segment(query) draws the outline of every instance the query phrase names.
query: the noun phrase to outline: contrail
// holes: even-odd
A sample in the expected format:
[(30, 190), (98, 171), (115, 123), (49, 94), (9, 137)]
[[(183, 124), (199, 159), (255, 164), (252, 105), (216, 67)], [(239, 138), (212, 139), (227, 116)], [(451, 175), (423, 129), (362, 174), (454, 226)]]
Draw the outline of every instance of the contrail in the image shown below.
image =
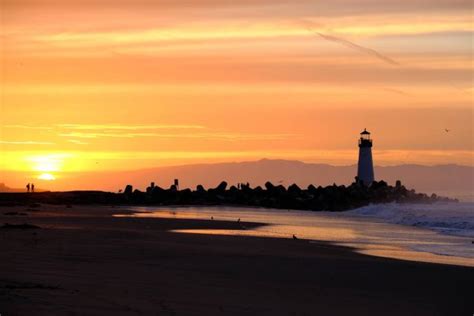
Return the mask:
[(401, 95), (407, 96), (411, 96), (412, 95), (404, 91), (399, 89), (387, 88), (382, 88), (382, 90), (386, 90), (385, 91)]
[(313, 32), (318, 35), (325, 40), (335, 42), (343, 45), (350, 48), (372, 56), (384, 62), (394, 66), (400, 66), (400, 63), (384, 55), (373, 49), (362, 46), (354, 43), (350, 41), (343, 38), (331, 35), (328, 35), (317, 30), (323, 28), (323, 25), (311, 21), (305, 20), (301, 20), (298, 24), (306, 28), (308, 31)]
[(382, 61), (389, 64), (396, 66), (400, 66), (400, 63), (386, 56), (385, 56), (373, 49), (362, 46), (342, 38), (330, 35), (327, 35), (320, 32), (316, 32), (319, 36), (326, 40), (339, 43), (345, 46), (359, 51), (370, 55), (377, 58)]
[[(403, 65), (389, 57), (386, 56), (373, 49), (362, 46), (340, 37), (325, 34), (317, 30), (320, 29), (325, 29), (323, 25), (321, 24), (306, 20), (299, 20), (298, 25), (305, 27), (308, 31), (314, 33), (318, 35), (322, 38), (326, 40), (338, 43), (350, 48), (372, 56), (380, 60), (393, 66), (398, 66), (403, 67)], [(472, 94), (471, 92), (463, 88), (456, 85), (452, 82), (448, 80), (448, 84), (453, 88), (465, 94)], [(385, 89), (386, 91), (390, 91), (395, 93), (409, 95), (409, 94), (401, 90), (391, 89)], [(411, 66), (410, 68), (416, 70), (420, 70), (419, 67)]]

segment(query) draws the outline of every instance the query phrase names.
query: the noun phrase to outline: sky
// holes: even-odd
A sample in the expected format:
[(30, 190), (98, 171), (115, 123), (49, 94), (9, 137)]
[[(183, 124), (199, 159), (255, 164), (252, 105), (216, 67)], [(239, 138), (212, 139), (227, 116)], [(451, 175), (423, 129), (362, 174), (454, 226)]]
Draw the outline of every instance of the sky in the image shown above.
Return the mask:
[(120, 171), (182, 164), (256, 160), (263, 158), (291, 159), (340, 165), (357, 163), (357, 141), (364, 127), (373, 133), (375, 163), (379, 165), (416, 164), (451, 164), (474, 165), (473, 110), (473, 10), (471, 0), (343, 0), (321, 1), (246, 0), (234, 1), (202, 0), (116, 0), (92, 1), (0, 0), (1, 51), (0, 74), (0, 181), (10, 186), (22, 186), (25, 182), (38, 181), (44, 187), (70, 172)]

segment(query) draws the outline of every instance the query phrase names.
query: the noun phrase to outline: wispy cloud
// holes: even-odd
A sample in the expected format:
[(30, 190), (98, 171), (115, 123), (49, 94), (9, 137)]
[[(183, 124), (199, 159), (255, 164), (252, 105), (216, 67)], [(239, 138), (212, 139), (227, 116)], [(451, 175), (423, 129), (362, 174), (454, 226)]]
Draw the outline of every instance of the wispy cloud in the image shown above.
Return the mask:
[(28, 129), (45, 130), (49, 130), (53, 129), (51, 127), (43, 126), (37, 126), (19, 125), (5, 125), (4, 128), (8, 128), (23, 129)]
[(58, 135), (62, 137), (84, 138), (88, 138), (90, 139), (103, 137), (118, 138), (132, 138), (138, 136), (153, 136), (153, 133), (106, 133), (84, 132), (68, 132), (66, 133), (59, 133)]
[(190, 139), (217, 139), (229, 141), (250, 140), (282, 140), (296, 137), (299, 135), (291, 134), (256, 134), (234, 133), (221, 132), (199, 133), (105, 133), (83, 132), (71, 132), (69, 133), (60, 133), (59, 136), (66, 137), (92, 139), (103, 138), (128, 138), (151, 137), (165, 139), (183, 139), (187, 138)]
[(169, 130), (178, 129), (204, 129), (206, 126), (197, 125), (175, 124), (168, 124), (146, 125), (133, 125), (111, 124), (57, 124), (56, 126), (60, 128), (72, 130), (160, 130), (165, 129)]
[(90, 143), (79, 140), (71, 139), (67, 141), (70, 143), (71, 143), (79, 145), (86, 145)]
[(144, 125), (134, 125), (112, 124), (56, 124), (49, 126), (42, 126), (20, 125), (7, 125), (3, 126), (4, 128), (27, 129), (50, 130), (54, 128), (74, 130), (142, 130), (165, 129), (204, 129), (205, 126), (198, 125), (176, 124), (166, 124)]
[(15, 145), (53, 145), (56, 143), (49, 142), (31, 141), (4, 141), (0, 140), (0, 144)]

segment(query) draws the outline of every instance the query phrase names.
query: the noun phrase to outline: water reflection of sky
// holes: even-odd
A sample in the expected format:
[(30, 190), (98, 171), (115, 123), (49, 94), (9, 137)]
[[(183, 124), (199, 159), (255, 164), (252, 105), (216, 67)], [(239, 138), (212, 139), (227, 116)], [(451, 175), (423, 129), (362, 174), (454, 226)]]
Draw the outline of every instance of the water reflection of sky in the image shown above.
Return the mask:
[(470, 247), (471, 241), (463, 237), (450, 236), (442, 235), (426, 229), (385, 223), (373, 219), (359, 218), (341, 213), (316, 212), (233, 207), (183, 207), (179, 208), (163, 207), (136, 207), (134, 215), (119, 215), (122, 216), (191, 219), (209, 219), (229, 221), (256, 222), (270, 224), (257, 228), (240, 230), (216, 229), (198, 229), (178, 230), (174, 232), (183, 233), (190, 233), (253, 236), (279, 238), (290, 238), (294, 235), (301, 239), (328, 241), (356, 248), (359, 252), (372, 255), (402, 259), (474, 266), (474, 253)]

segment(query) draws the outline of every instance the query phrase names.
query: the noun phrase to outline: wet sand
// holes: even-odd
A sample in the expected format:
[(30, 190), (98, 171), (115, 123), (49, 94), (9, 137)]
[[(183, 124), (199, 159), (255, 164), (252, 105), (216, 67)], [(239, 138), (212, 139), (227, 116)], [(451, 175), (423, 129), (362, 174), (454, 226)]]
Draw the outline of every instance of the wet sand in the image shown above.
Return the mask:
[[(123, 208), (42, 206), (33, 208), (19, 207), (0, 207), (0, 223), (38, 225), (41, 229), (0, 228), (0, 312), (2, 316), (17, 315), (463, 315), (471, 315), (474, 311), (472, 288), (474, 281), (474, 268), (384, 259), (356, 253), (352, 249), (323, 242), (242, 236), (227, 236), (173, 233), (168, 231), (178, 229), (239, 229), (243, 226), (250, 228), (260, 224), (204, 220), (180, 219), (112, 217), (112, 214), (124, 212)], [(13, 211), (27, 215), (11, 215)]]

